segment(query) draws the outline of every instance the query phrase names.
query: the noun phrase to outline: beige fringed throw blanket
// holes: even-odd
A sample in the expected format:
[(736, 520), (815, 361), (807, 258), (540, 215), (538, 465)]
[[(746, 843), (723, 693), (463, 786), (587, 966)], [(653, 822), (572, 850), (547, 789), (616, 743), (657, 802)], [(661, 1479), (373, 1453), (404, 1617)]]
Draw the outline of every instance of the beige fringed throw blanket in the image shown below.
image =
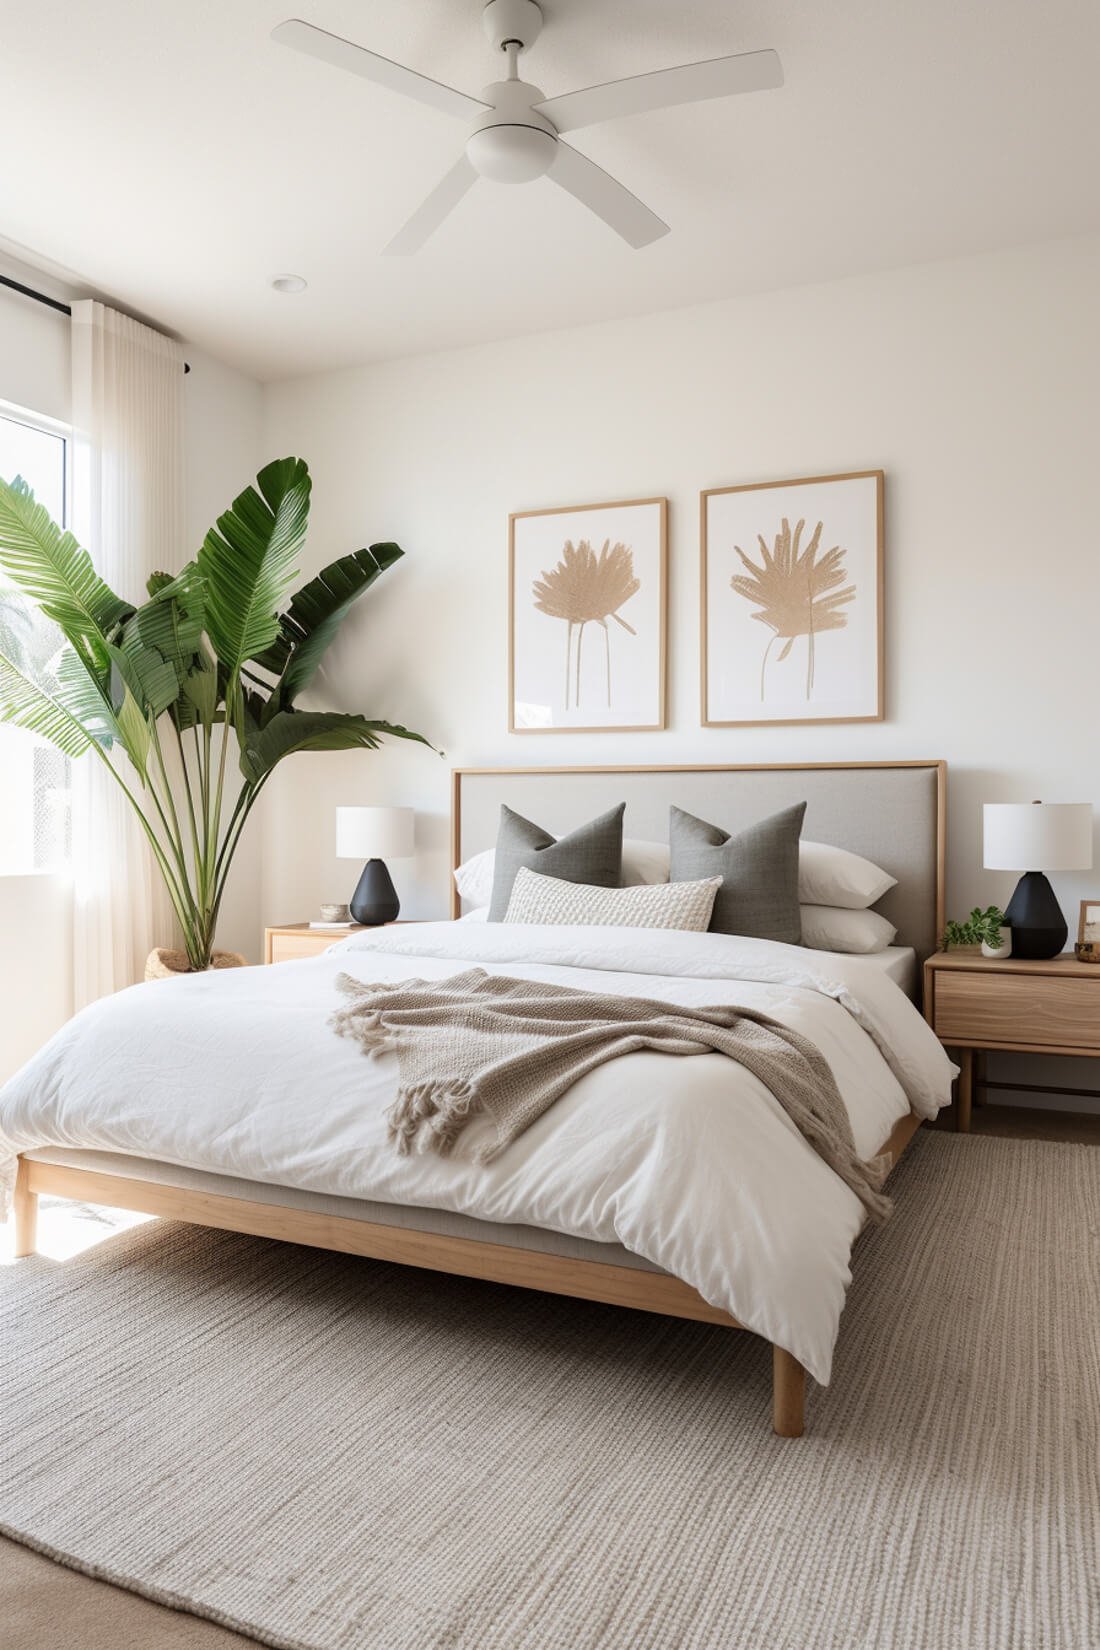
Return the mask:
[(814, 1149), (858, 1196), (874, 1220), (884, 1220), (892, 1206), (880, 1190), (885, 1164), (858, 1159), (847, 1113), (828, 1064), (811, 1042), (767, 1015), (729, 1005), (698, 1009), (495, 975), (475, 967), (444, 980), (368, 984), (341, 973), (336, 985), (350, 1000), (330, 1021), (339, 1034), (355, 1038), (369, 1055), (395, 1050), (399, 1061), (399, 1095), (387, 1114), (391, 1137), (402, 1155), (415, 1149), (449, 1153), (473, 1114), (485, 1114), (494, 1126), (495, 1138), (478, 1156), (490, 1162), (585, 1073), (617, 1056), (644, 1049), (684, 1056), (716, 1051), (741, 1064), (764, 1083)]

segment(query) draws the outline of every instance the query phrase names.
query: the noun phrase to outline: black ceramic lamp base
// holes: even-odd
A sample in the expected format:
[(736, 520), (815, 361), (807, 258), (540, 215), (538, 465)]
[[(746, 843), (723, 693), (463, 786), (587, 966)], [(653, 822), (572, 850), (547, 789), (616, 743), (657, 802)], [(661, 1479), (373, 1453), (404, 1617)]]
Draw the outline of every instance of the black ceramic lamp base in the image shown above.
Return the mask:
[(1034, 960), (1051, 958), (1061, 953), (1065, 946), (1068, 935), (1067, 925), (1047, 877), (1042, 872), (1029, 872), (1021, 877), (1005, 913), (1006, 919), (1011, 928), (1013, 957)]
[(396, 920), (400, 907), (398, 897), (386, 865), (381, 859), (373, 858), (366, 863), (350, 904), (350, 914), (358, 925), (377, 926)]

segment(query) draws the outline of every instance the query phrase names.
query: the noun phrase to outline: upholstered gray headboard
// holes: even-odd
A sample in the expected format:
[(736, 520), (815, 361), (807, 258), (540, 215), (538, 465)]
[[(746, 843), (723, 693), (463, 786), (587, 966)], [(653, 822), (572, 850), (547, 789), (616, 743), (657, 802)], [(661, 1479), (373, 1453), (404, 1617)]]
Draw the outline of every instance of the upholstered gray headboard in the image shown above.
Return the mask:
[[(502, 802), (558, 836), (625, 799), (625, 836), (667, 842), (669, 804), (677, 805), (733, 832), (793, 802), (807, 801), (803, 836), (850, 849), (889, 870), (899, 883), (877, 906), (898, 928), (897, 944), (914, 947), (921, 960), (936, 948), (944, 924), (944, 881), (946, 765), (939, 760), (884, 763), (730, 766), (599, 767), (458, 769), (453, 772), (452, 815), (452, 862), (454, 866), (495, 843)], [(452, 888), (452, 915), (460, 915), (457, 892)]]

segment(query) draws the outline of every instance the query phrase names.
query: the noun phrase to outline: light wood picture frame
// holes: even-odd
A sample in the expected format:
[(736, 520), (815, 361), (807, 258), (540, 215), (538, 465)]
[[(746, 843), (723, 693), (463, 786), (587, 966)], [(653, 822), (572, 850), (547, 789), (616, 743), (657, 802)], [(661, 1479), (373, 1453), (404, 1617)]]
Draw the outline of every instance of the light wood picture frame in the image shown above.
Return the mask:
[(870, 470), (713, 488), (701, 492), (701, 722), (712, 727), (879, 721), (884, 717), (884, 471)]
[(668, 500), (664, 496), (512, 513), (509, 518), (509, 637), (508, 656), (509, 732), (524, 733), (660, 731), (667, 726)]
[(1100, 950), (1100, 898), (1082, 900), (1080, 904), (1077, 943), (1081, 946), (1090, 945)]

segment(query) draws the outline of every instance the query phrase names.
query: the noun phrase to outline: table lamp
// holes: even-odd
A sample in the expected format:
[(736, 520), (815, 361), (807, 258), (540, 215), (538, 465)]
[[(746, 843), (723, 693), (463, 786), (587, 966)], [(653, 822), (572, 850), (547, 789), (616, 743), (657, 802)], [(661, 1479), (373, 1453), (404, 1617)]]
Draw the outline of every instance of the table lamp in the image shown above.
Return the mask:
[(396, 920), (400, 909), (399, 900), (384, 859), (412, 857), (414, 850), (414, 810), (406, 807), (341, 806), (336, 809), (336, 856), (366, 861), (350, 905), (351, 916), (356, 923), (372, 927)]
[(1037, 802), (1029, 804), (984, 804), (984, 867), (991, 869), (1024, 871), (1005, 913), (1012, 932), (1012, 956), (1027, 959), (1050, 958), (1060, 953), (1066, 944), (1068, 929), (1053, 890), (1044, 872), (1092, 868), (1092, 804), (1052, 804)]

